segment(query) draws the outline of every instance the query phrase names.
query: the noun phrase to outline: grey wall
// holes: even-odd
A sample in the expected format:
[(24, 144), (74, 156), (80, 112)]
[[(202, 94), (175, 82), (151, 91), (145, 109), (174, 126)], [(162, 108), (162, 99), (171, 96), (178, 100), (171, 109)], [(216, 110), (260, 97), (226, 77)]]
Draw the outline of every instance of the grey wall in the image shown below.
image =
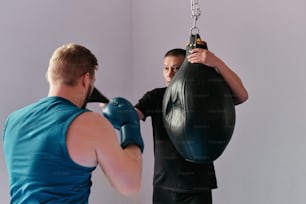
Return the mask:
[[(306, 14), (304, 10), (306, 2), (301, 0), (256, 0), (250, 1), (240, 0), (230, 1), (226, 0), (212, 1), (199, 0), (202, 13), (198, 22), (201, 37), (208, 42), (209, 49), (224, 60), (242, 79), (249, 92), (250, 98), (246, 103), (237, 107), (237, 123), (233, 137), (226, 151), (215, 163), (219, 188), (213, 191), (215, 204), (270, 204), (305, 203), (306, 175), (306, 166), (304, 156), (306, 152), (304, 147), (306, 143), (304, 119), (306, 108), (305, 80), (306, 48)], [(184, 47), (189, 37), (189, 30), (192, 24), (189, 0), (140, 0), (100, 1), (96, 0), (78, 1), (63, 1), (55, 0), (51, 2), (35, 0), (21, 1), (12, 0), (0, 2), (0, 64), (2, 73), (0, 83), (1, 102), (0, 107), (0, 129), (5, 119), (10, 112), (47, 94), (48, 86), (44, 77), (50, 55), (57, 46), (67, 42), (76, 42), (88, 46), (97, 56), (100, 62), (100, 70), (97, 77), (97, 86), (109, 97), (121, 95), (128, 98), (134, 103), (148, 90), (165, 85), (162, 78), (162, 56), (169, 49), (176, 47)], [(145, 142), (143, 184), (141, 192), (131, 197), (126, 198), (114, 191), (99, 169), (94, 173), (92, 193), (90, 203), (129, 203), (150, 204), (152, 192), (153, 151), (151, 127), (149, 120), (141, 124)], [(0, 203), (9, 203), (8, 181), (2, 150), (0, 156), (0, 192)], [(98, 110), (95, 105), (91, 108)]]
[[(306, 166), (304, 157), (306, 151), (303, 147), (306, 143), (305, 118), (306, 109), (304, 105), (306, 101), (305, 87), (306, 83), (303, 79), (306, 74), (305, 68), (306, 58), (306, 26), (305, 21), (306, 15), (303, 11), (306, 5), (305, 1), (274, 0), (256, 1), (237, 0), (233, 1), (223, 0), (216, 1), (198, 0), (202, 11), (199, 22), (201, 37), (208, 42), (209, 49), (222, 58), (233, 70), (239, 74), (250, 94), (249, 100), (244, 104), (237, 106), (237, 124), (232, 140), (223, 155), (215, 162), (219, 189), (214, 190), (213, 196), (216, 204), (254, 204), (289, 203), (302, 204), (306, 202), (304, 195), (306, 187)], [(162, 56), (168, 49), (176, 47), (184, 47), (189, 37), (189, 29), (192, 24), (190, 8), (190, 1), (164, 0), (134, 0), (133, 23), (133, 32), (135, 51), (133, 56), (134, 78), (133, 89), (135, 98), (139, 98), (146, 90), (165, 85), (162, 78)], [(151, 137), (148, 120), (145, 125), (145, 136)]]
[[(116, 1), (108, 1), (90, 0), (82, 1), (68, 0), (64, 1), (60, 0), (45, 1), (35, 0), (19, 1), (0, 1), (0, 25), (1, 29), (0, 40), (0, 62), (1, 70), (0, 91), (1, 95), (0, 120), (1, 131), (5, 119), (10, 112), (47, 95), (48, 85), (44, 77), (48, 65), (48, 61), (54, 49), (64, 43), (73, 42), (82, 44), (90, 48), (96, 55), (99, 61), (100, 67), (97, 73), (97, 85), (106, 95), (113, 96), (121, 95), (126, 96), (131, 89), (130, 79), (132, 78), (131, 65), (132, 29), (131, 14), (131, 1), (124, 0)], [(94, 185), (92, 191), (91, 203), (125, 203), (126, 198), (122, 197), (113, 190), (99, 168), (94, 175)], [(8, 179), (5, 166), (1, 140), (0, 163), (0, 193), (0, 203), (9, 203)]]

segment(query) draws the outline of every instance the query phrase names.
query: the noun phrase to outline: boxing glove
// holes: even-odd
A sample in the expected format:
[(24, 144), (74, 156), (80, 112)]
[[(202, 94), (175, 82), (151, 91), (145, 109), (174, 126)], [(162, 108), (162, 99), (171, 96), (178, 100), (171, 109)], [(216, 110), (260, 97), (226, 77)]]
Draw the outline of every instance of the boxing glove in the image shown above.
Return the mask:
[(127, 100), (121, 97), (116, 97), (112, 99), (111, 99), (109, 103), (103, 108), (102, 113), (106, 119), (107, 118), (110, 121), (115, 129), (119, 130), (120, 134), (120, 138), (121, 146), (123, 149), (127, 146), (131, 144), (133, 144), (138, 145), (141, 150), (141, 152), (143, 152), (144, 146), (143, 140), (141, 135), (140, 128), (139, 118), (137, 113), (135, 110), (133, 105)]

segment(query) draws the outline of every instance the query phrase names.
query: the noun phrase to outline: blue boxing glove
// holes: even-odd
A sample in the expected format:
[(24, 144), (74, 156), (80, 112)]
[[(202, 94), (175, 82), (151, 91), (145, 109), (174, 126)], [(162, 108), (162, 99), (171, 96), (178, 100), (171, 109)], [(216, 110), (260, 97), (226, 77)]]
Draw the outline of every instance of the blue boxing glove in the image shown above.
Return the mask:
[(111, 99), (109, 103), (103, 108), (102, 113), (104, 116), (106, 118), (111, 122), (114, 128), (120, 131), (120, 138), (121, 146), (123, 149), (127, 146), (131, 144), (133, 144), (138, 145), (141, 150), (141, 152), (143, 152), (144, 146), (143, 140), (141, 135), (140, 128), (139, 118), (138, 115), (133, 106), (129, 101), (121, 97), (116, 97), (112, 99)]

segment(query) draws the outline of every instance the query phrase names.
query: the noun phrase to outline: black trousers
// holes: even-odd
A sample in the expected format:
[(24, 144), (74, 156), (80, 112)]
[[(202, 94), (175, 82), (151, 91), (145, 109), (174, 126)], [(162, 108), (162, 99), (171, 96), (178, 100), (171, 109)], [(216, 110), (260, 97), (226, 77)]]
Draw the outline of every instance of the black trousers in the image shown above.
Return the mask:
[(153, 204), (212, 204), (212, 193), (210, 189), (206, 191), (196, 192), (175, 192), (170, 190), (166, 190), (161, 188), (154, 187), (153, 192)]

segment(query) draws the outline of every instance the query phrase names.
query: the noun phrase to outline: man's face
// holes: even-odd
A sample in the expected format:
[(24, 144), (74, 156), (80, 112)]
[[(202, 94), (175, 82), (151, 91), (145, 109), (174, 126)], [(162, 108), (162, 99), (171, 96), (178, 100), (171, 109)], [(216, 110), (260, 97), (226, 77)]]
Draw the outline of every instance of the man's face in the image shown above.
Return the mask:
[(183, 63), (185, 57), (183, 56), (168, 56), (164, 58), (164, 60), (163, 75), (167, 86), (168, 86), (176, 72), (177, 72)]

